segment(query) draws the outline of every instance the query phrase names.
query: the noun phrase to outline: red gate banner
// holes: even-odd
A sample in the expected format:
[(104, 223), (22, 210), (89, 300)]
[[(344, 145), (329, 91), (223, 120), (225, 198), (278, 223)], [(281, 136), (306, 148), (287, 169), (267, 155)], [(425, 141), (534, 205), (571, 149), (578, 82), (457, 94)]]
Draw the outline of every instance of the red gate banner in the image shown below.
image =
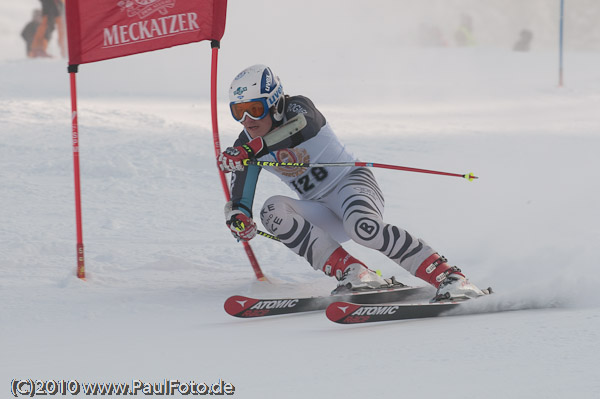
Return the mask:
[(227, 0), (66, 0), (66, 10), (69, 48), (69, 65), (75, 65), (93, 62), (156, 50), (204, 40), (220, 40), (224, 34), (226, 16)]

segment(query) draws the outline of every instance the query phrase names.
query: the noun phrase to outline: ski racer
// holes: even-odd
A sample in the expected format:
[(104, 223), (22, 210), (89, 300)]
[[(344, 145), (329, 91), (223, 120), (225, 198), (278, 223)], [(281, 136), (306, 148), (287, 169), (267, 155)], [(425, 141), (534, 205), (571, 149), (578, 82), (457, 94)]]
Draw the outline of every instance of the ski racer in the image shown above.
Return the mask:
[[(304, 257), (313, 268), (338, 279), (338, 286), (331, 294), (390, 287), (391, 280), (383, 278), (347, 252), (340, 244), (349, 238), (359, 244), (379, 251), (412, 274), (437, 288), (436, 299), (455, 299), (482, 296), (484, 292), (468, 281), (458, 267), (448, 265), (447, 260), (425, 242), (399, 227), (383, 222), (384, 198), (372, 171), (362, 167), (320, 167), (304, 168), (284, 166), (263, 166), (270, 172), (275, 174), (297, 194), (299, 199), (278, 195), (268, 198), (260, 210), (260, 217), (264, 227), (297, 255)], [(253, 218), (253, 204), (257, 181), (262, 168), (256, 165), (243, 165), (246, 159), (263, 161), (316, 163), (353, 162), (358, 161), (338, 139), (326, 119), (309, 98), (299, 95), (285, 95), (280, 79), (266, 65), (254, 65), (245, 69), (234, 78), (229, 89), (230, 108), (233, 118), (242, 124), (243, 130), (234, 144), (219, 155), (217, 164), (225, 172), (231, 172), (231, 201), (224, 206), (226, 223), (235, 238), (244, 241), (250, 241), (257, 233), (257, 226)], [(307, 124), (299, 132), (267, 146), (264, 137), (299, 114), (303, 114)]]

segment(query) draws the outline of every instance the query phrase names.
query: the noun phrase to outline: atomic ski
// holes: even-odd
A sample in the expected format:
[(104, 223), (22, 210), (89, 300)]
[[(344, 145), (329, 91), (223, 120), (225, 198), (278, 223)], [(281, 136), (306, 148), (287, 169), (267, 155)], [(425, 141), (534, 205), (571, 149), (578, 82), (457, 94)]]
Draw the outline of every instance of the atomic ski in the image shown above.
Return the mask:
[[(385, 321), (402, 320), (435, 317), (445, 315), (451, 310), (461, 306), (464, 302), (481, 297), (472, 298), (464, 297), (453, 299), (449, 299), (448, 293), (444, 299), (440, 300), (443, 296), (436, 297), (439, 301), (433, 301), (422, 303), (403, 303), (359, 304), (352, 301), (340, 301), (332, 303), (326, 308), (326, 315), (329, 320), (341, 324), (353, 324)], [(489, 287), (483, 291), (485, 297), (493, 293), (492, 287)], [(475, 313), (472, 308), (468, 313)]]
[(431, 297), (431, 287), (413, 287), (404, 286), (397, 288), (392, 288), (337, 295), (297, 298), (263, 299), (259, 299), (236, 295), (229, 298), (225, 301), (224, 307), (226, 312), (233, 316), (243, 318), (249, 318), (324, 310), (329, 305), (335, 302), (346, 301), (355, 303), (366, 304), (393, 302)]
[(452, 309), (460, 306), (461, 302), (448, 302), (405, 304), (390, 303), (376, 304), (357, 304), (344, 301), (339, 301), (329, 305), (326, 310), (326, 315), (328, 319), (334, 322), (342, 324), (355, 324), (362, 323), (423, 318), (440, 316)]

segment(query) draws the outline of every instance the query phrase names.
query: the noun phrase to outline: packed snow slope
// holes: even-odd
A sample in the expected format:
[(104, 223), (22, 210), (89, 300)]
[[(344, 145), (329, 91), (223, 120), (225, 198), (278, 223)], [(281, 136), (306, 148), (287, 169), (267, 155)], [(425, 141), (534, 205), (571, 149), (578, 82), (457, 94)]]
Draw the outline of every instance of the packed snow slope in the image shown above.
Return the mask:
[[(243, 249), (229, 234), (222, 216), (224, 197), (215, 165), (209, 102), (210, 49), (207, 42), (81, 67), (78, 80), (83, 219), (87, 280), (76, 279), (75, 222), (69, 88), (65, 59), (29, 60), (14, 40), (36, 2), (1, 5), (3, 54), (0, 66), (0, 393), (9, 398), (12, 379), (60, 379), (84, 382), (161, 382), (167, 379), (212, 383), (221, 379), (235, 386), (234, 398), (355, 398), (378, 397), (595, 398), (600, 390), (600, 312), (598, 258), (600, 223), (598, 172), (600, 140), (600, 53), (566, 49), (564, 87), (558, 88), (557, 51), (544, 49), (514, 54), (508, 46), (422, 48), (385, 41), (370, 47), (352, 46), (359, 33), (349, 30), (334, 43), (304, 42), (302, 36), (272, 37), (273, 42), (262, 46), (244, 36), (250, 6), (230, 3), (228, 29), (219, 58), (219, 123), (223, 147), (232, 143), (240, 130), (227, 109), (227, 85), (238, 71), (254, 63), (268, 63), (282, 79), (286, 93), (310, 96), (345, 143), (361, 160), (461, 173), (472, 172), (481, 178), (470, 183), (463, 179), (386, 170), (374, 170), (386, 197), (386, 220), (424, 239), (482, 287), (492, 286), (497, 293), (475, 305), (486, 310), (511, 309), (516, 311), (357, 326), (337, 326), (320, 312), (259, 320), (238, 320), (224, 313), (223, 300), (234, 294), (272, 297), (327, 294), (336, 284), (276, 242), (258, 236), (251, 244), (269, 282), (257, 282)], [(412, 285), (422, 283), (376, 252), (346, 242), (349, 251), (374, 268)], [(272, 194), (294, 195), (272, 175), (261, 174), (254, 211)], [(335, 24), (335, 13), (327, 7), (329, 23)]]

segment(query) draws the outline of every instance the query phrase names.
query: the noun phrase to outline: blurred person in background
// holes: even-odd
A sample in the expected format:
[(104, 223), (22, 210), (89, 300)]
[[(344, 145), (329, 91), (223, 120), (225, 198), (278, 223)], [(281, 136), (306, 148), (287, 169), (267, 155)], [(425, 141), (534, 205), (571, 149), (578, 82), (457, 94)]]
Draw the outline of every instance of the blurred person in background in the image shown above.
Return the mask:
[(67, 53), (66, 48), (66, 31), (64, 21), (64, 0), (40, 0), (42, 4), (42, 13), (41, 20), (33, 39), (29, 56), (34, 58), (41, 57), (51, 57), (47, 51), (48, 43), (55, 28), (58, 30), (58, 42), (62, 58), (66, 58)]
[(420, 45), (426, 47), (445, 47), (449, 45), (443, 36), (441, 29), (437, 26), (430, 24), (425, 23), (421, 23), (419, 27), (418, 34), (418, 40)]
[(26, 55), (30, 57), (32, 46), (32, 44), (38, 28), (42, 20), (42, 13), (40, 9), (34, 9), (32, 15), (32, 19), (26, 24), (21, 33), (22, 38), (25, 40), (26, 46)]
[(473, 30), (473, 22), (471, 16), (463, 13), (460, 17), (460, 22), (459, 26), (456, 31), (454, 36), (457, 46), (461, 47), (474, 46), (476, 43)]
[(523, 29), (520, 33), (519, 39), (518, 40), (515, 44), (513, 48), (514, 51), (522, 52), (526, 52), (530, 50), (531, 43), (533, 38), (533, 32), (527, 29)]

